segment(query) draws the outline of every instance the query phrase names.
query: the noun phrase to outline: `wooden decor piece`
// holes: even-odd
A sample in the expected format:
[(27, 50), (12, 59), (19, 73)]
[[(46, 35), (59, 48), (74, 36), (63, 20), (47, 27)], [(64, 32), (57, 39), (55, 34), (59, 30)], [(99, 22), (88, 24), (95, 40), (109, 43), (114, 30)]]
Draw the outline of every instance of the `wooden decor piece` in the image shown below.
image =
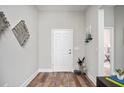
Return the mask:
[(7, 20), (7, 19), (2, 11), (1, 13), (0, 11), (0, 33), (7, 29), (10, 25), (8, 21)]
[(20, 45), (23, 46), (24, 46), (27, 41), (28, 40), (30, 36), (26, 25), (24, 20), (21, 20), (12, 30)]

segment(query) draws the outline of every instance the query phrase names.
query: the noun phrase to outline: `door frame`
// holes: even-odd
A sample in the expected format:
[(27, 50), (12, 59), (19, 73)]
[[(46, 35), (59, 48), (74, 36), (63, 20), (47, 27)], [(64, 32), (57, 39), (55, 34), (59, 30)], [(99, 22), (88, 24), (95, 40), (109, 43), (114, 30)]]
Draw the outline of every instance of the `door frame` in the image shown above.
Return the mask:
[(111, 34), (110, 38), (111, 42), (110, 40), (111, 45), (110, 56), (110, 63), (111, 61), (110, 68), (110, 74), (113, 75), (114, 73), (114, 27), (104, 27), (104, 29), (111, 29), (110, 36)]
[(54, 52), (54, 31), (57, 30), (65, 30), (69, 31), (67, 30), (72, 31), (72, 73), (74, 68), (73, 55), (73, 50), (74, 52), (73, 47), (73, 37), (74, 39), (73, 33), (73, 29), (51, 29), (51, 71), (54, 72), (54, 54), (53, 56)]
[[(104, 11), (103, 6), (100, 6), (98, 10), (98, 76), (104, 76), (104, 27), (105, 29), (104, 24)], [(112, 37), (112, 47), (113, 45), (112, 49), (113, 53), (112, 54), (112, 59), (113, 61), (111, 65), (111, 71), (110, 72), (112, 73), (109, 73), (113, 75), (114, 73), (114, 28), (113, 26)], [(107, 27), (110, 28), (112, 27)]]
[(98, 76), (104, 76), (104, 10), (101, 5), (98, 10)]

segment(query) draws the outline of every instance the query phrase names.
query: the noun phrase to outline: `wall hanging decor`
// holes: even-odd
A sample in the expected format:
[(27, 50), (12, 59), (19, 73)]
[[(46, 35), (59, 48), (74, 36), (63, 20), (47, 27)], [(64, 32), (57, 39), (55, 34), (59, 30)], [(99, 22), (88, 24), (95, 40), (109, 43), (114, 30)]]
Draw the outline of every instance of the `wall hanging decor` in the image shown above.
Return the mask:
[(91, 24), (88, 29), (87, 27), (86, 36), (85, 43), (88, 43), (93, 39), (91, 33)]
[(8, 22), (6, 17), (5, 16), (3, 12), (0, 12), (0, 33), (4, 31), (10, 26), (9, 22)]
[(90, 33), (87, 33), (86, 36), (85, 42), (88, 43), (93, 39)]
[(30, 35), (28, 31), (27, 27), (24, 20), (21, 20), (12, 30), (20, 45), (23, 46), (24, 46), (28, 39), (29, 39)]

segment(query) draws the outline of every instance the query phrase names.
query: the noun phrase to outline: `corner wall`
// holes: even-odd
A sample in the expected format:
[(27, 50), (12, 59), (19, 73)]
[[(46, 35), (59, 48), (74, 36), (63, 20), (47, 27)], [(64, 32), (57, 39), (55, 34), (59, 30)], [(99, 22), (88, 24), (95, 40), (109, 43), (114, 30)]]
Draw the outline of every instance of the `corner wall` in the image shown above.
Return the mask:
[[(87, 29), (91, 24), (91, 32), (93, 39), (91, 42), (85, 44), (85, 48), (86, 52), (85, 51), (86, 55), (87, 69), (87, 74), (91, 80), (95, 83), (96, 81), (96, 77), (98, 74), (98, 6), (89, 6), (85, 12), (85, 20), (86, 24), (85, 25), (85, 29)], [(85, 33), (86, 35), (86, 30)]]
[(114, 10), (112, 6), (110, 7), (105, 6), (104, 9), (104, 27), (114, 27)]

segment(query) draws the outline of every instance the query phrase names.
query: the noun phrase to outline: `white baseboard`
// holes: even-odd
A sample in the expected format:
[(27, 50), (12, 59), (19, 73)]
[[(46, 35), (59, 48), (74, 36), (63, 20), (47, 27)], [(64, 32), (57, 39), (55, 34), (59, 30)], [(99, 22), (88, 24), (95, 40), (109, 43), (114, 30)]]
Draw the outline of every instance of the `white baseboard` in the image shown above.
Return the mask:
[(53, 72), (52, 69), (39, 69), (38, 72)]
[(19, 86), (21, 87), (26, 87), (34, 78), (38, 75), (39, 71), (38, 70), (32, 74), (22, 85)]
[(73, 72), (73, 70), (72, 69), (68, 70), (58, 69), (55, 71), (54, 71), (51, 69), (40, 69), (37, 71), (42, 72)]
[(86, 74), (91, 81), (92, 81), (95, 86), (96, 86), (96, 78), (91, 75), (90, 73), (86, 73)]
[(62, 67), (64, 68), (58, 68), (58, 67), (53, 71), (56, 72), (72, 72), (73, 71), (72, 68), (68, 68), (70, 69), (66, 68)]

